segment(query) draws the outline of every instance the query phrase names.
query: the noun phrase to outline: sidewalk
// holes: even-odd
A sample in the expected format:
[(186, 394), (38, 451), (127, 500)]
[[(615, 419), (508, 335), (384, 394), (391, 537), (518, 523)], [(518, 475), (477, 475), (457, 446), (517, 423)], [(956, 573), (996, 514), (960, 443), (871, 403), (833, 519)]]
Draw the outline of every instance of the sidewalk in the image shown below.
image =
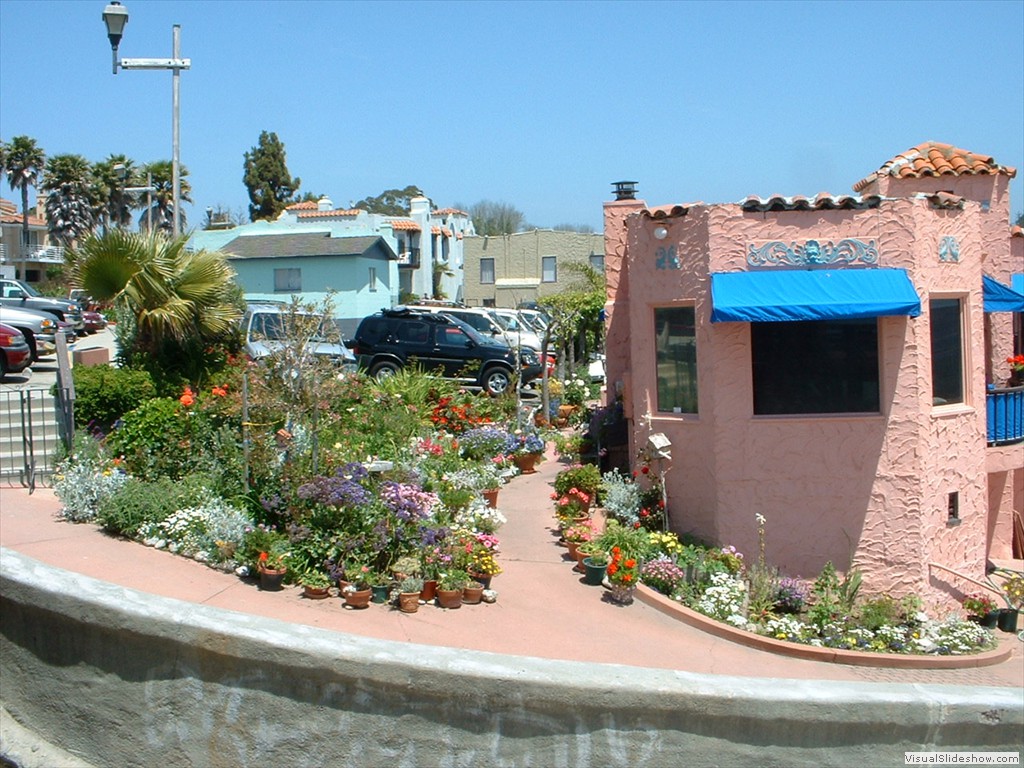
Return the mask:
[(950, 670), (905, 670), (857, 667), (783, 657), (713, 637), (677, 621), (640, 602), (621, 608), (603, 600), (604, 589), (583, 585), (581, 575), (573, 571), (565, 550), (556, 544), (550, 494), (552, 481), (561, 465), (551, 452), (535, 474), (519, 476), (501, 490), (498, 507), (509, 520), (500, 531), (503, 573), (493, 580), (498, 602), (444, 610), (425, 604), (414, 614), (404, 614), (388, 606), (374, 605), (360, 611), (343, 608), (339, 598), (319, 601), (304, 600), (295, 586), (276, 593), (262, 593), (254, 584), (187, 559), (103, 534), (96, 526), (58, 521), (59, 502), (50, 489), (0, 488), (0, 545), (45, 563), (133, 589), (213, 607), (369, 637), (545, 658), (600, 662), (697, 673), (776, 678), (972, 686), (1024, 687), (1024, 653), (1016, 636), (1001, 634), (1000, 641), (1014, 646), (1010, 660), (990, 667)]

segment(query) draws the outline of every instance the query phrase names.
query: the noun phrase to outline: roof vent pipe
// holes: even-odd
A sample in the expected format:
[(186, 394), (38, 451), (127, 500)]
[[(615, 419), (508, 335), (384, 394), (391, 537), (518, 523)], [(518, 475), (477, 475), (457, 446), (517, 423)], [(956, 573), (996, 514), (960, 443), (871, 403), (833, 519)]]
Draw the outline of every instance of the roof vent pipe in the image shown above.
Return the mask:
[(636, 186), (638, 182), (634, 181), (619, 181), (613, 183), (615, 198), (617, 201), (626, 200), (635, 200), (637, 190)]

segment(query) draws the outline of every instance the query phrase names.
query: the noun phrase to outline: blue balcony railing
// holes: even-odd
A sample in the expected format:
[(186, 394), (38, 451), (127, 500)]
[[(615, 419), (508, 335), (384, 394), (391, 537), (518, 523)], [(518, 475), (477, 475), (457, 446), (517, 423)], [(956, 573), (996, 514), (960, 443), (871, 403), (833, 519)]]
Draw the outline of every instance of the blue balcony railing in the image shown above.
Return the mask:
[(998, 388), (990, 387), (986, 395), (987, 417), (987, 439), (989, 445), (1006, 445), (1024, 441), (1024, 386), (1009, 388)]

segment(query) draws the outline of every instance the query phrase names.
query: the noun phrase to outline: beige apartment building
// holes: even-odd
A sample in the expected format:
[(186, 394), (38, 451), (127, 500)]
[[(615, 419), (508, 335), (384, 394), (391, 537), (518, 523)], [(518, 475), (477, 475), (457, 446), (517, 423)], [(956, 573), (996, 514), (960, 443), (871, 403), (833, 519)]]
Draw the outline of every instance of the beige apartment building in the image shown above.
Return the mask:
[(517, 307), (521, 302), (533, 302), (542, 297), (557, 293), (577, 279), (567, 265), (574, 262), (588, 264), (599, 271), (604, 271), (604, 238), (602, 234), (536, 229), (531, 231), (498, 236), (467, 236), (464, 240), (464, 301), (469, 306)]

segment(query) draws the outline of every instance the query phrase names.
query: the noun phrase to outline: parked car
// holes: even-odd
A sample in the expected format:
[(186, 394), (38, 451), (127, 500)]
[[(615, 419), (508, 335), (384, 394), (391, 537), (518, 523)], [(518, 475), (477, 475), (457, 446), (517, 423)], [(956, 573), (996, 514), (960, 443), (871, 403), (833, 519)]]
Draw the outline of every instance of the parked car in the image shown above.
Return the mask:
[(32, 353), (23, 333), (14, 327), (0, 323), (0, 379), (4, 378), (9, 374), (21, 372), (32, 363)]
[(0, 305), (0, 322), (15, 328), (22, 333), (30, 349), (32, 362), (37, 361), (41, 357), (54, 354), (56, 347), (56, 335), (59, 331), (58, 320), (51, 314), (29, 310), (22, 310)]
[[(289, 305), (269, 303), (250, 303), (243, 315), (242, 324), (247, 354), (252, 361), (264, 359), (287, 348), (291, 342), (297, 350), (302, 343), (303, 349), (319, 357), (326, 357), (345, 371), (352, 372), (356, 371), (356, 358), (353, 352), (347, 347), (336, 320), (301, 311), (293, 312)], [(299, 340), (295, 336), (300, 333), (310, 333), (309, 338)]]
[(100, 313), (92, 310), (83, 310), (82, 314), (85, 331), (88, 334), (93, 334), (106, 328), (107, 324), (106, 318)]
[(541, 369), (536, 353), (528, 349), (519, 350), (519, 358), (503, 339), (483, 335), (459, 319), (444, 312), (435, 312), (422, 308), (400, 306), (382, 311), (362, 319), (349, 346), (355, 351), (360, 367), (376, 377), (388, 376), (407, 365), (416, 365), (429, 372), (437, 372), (444, 377), (480, 387), (492, 395), (502, 394), (510, 387), (518, 372), (521, 384), (525, 384), (539, 376)]
[(81, 308), (77, 302), (66, 299), (44, 296), (29, 285), (19, 280), (9, 279), (0, 279), (0, 305), (20, 309), (43, 311), (55, 316), (60, 320), (72, 323), (76, 331), (84, 331)]
[(538, 335), (516, 324), (512, 327), (497, 317), (492, 309), (475, 307), (432, 305), (409, 305), (423, 311), (437, 314), (442, 313), (458, 319), (469, 325), (482, 335), (504, 339), (509, 346), (514, 348), (518, 346), (529, 349), (539, 354), (541, 347), (541, 340)]

